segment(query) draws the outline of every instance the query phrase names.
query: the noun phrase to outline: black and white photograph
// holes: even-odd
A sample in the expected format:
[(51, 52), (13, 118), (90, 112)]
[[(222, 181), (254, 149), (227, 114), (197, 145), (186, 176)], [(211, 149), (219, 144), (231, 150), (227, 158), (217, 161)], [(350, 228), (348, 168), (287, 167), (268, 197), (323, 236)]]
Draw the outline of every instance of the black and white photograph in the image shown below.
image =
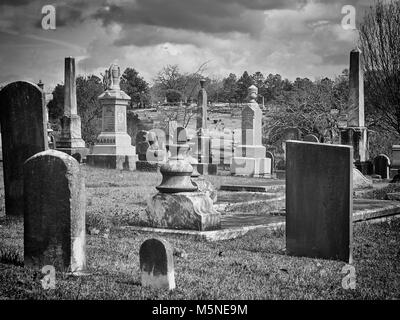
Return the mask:
[(247, 316), (255, 314), (257, 301), (367, 301), (400, 301), (400, 0), (52, 0), (0, 0), (0, 300), (7, 301), (115, 301), (130, 301), (148, 317)]

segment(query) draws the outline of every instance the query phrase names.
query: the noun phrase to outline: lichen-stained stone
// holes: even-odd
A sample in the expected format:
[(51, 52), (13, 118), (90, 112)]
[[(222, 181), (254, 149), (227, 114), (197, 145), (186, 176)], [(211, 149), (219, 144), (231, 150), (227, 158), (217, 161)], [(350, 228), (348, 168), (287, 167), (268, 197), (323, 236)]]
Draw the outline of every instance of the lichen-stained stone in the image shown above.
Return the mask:
[(210, 197), (214, 204), (217, 200), (217, 191), (214, 185), (209, 181), (204, 179), (204, 178), (199, 177), (197, 178), (192, 178), (192, 182), (198, 187), (198, 191), (206, 194)]
[(362, 174), (357, 168), (353, 167), (353, 189), (362, 189), (373, 188), (373, 185), (372, 180), (369, 179)]
[(84, 272), (86, 268), (85, 241), (85, 207), (86, 203), (84, 179), (81, 173), (79, 163), (72, 157), (65, 153), (50, 149), (30, 157), (24, 165), (24, 262), (27, 267), (41, 268), (46, 265), (53, 265), (57, 271), (66, 271), (74, 273)]
[(164, 193), (159, 193), (155, 195), (148, 200), (148, 204), (145, 216), (141, 217), (140, 225), (151, 227), (177, 229), (185, 229), (202, 231), (220, 229), (220, 213), (213, 209), (213, 202), (207, 194), (199, 192), (183, 192), (174, 194)]
[(141, 246), (139, 252), (141, 279), (142, 286), (146, 287), (150, 287), (158, 289), (166, 289), (171, 290), (175, 289), (174, 263), (173, 258), (173, 251), (171, 245), (166, 241), (162, 239), (151, 238), (144, 241)]

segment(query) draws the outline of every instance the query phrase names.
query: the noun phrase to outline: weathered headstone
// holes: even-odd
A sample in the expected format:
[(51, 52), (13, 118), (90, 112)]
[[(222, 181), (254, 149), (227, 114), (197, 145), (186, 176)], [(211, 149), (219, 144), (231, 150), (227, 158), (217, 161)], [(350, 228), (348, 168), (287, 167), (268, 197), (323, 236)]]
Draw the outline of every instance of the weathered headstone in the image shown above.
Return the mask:
[(349, 146), (344, 146), (291, 141), (287, 141), (286, 174), (286, 248), (289, 255), (339, 260), (351, 263), (352, 257), (352, 189), (353, 149)]
[(294, 127), (289, 127), (284, 130), (284, 141), (289, 140), (301, 140), (301, 132), (298, 128)]
[(271, 160), (265, 157), (266, 149), (262, 144), (262, 112), (256, 100), (258, 91), (257, 87), (253, 85), (248, 88), (248, 95), (249, 103), (242, 111), (242, 123), (241, 127), (242, 133), (242, 142), (236, 149), (231, 161), (231, 174), (237, 175), (252, 176), (256, 177), (270, 175), (271, 173)]
[(156, 239), (152, 238), (144, 241), (141, 246), (139, 252), (140, 260), (141, 282), (143, 287), (149, 287), (159, 289), (166, 289), (171, 290), (175, 289), (174, 263), (173, 258), (173, 252), (172, 248), (168, 242), (162, 239)]
[(89, 165), (107, 168), (132, 171), (136, 169), (137, 156), (135, 147), (131, 143), (131, 138), (127, 132), (127, 117), (126, 108), (129, 103), (130, 97), (125, 92), (120, 89), (120, 81), (121, 73), (118, 65), (112, 64), (106, 74), (108, 89), (98, 97), (102, 107), (102, 130), (97, 139), (91, 154), (87, 156), (87, 162)]
[(265, 157), (271, 159), (271, 175), (274, 171), (275, 161), (275, 158), (272, 152), (268, 151), (266, 151), (266, 153)]
[(9, 84), (0, 91), (0, 114), (3, 164), (5, 195), (6, 215), (23, 215), (23, 165), (24, 161), (34, 154), (48, 149), (47, 132), (45, 117), (44, 94), (37, 85), (28, 82), (18, 81)]
[(41, 268), (46, 265), (51, 265), (60, 271), (68, 271), (78, 274), (85, 271), (86, 267), (85, 242), (85, 207), (86, 203), (84, 179), (78, 162), (72, 157), (62, 152), (54, 150), (48, 150), (36, 154), (28, 159), (24, 165), (24, 261), (26, 266)]
[(312, 134), (309, 134), (305, 136), (303, 140), (303, 141), (308, 142), (320, 143), (319, 142), (319, 141), (318, 137)]
[(374, 158), (374, 173), (380, 175), (382, 179), (388, 179), (389, 177), (390, 164), (390, 160), (388, 156), (383, 154), (380, 154)]
[(146, 156), (147, 150), (148, 149), (150, 145), (147, 139), (148, 131), (144, 130), (140, 130), (136, 135), (136, 152), (138, 156), (138, 160), (140, 161), (144, 161), (146, 160)]

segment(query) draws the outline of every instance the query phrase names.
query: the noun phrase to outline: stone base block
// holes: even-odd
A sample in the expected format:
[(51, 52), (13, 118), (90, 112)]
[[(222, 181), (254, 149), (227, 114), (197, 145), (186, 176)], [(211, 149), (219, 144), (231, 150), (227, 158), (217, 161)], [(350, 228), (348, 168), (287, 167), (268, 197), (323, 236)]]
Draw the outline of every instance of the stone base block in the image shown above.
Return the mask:
[(140, 171), (153, 172), (157, 172), (157, 171), (161, 166), (164, 163), (158, 162), (140, 161), (136, 161), (136, 170)]
[(71, 147), (73, 148), (57, 148), (56, 150), (60, 151), (72, 156), (80, 162), (85, 162), (86, 159), (88, 154), (89, 154), (89, 149), (87, 148), (75, 147)]
[(198, 187), (198, 191), (201, 192), (202, 192), (208, 195), (214, 203), (217, 201), (217, 191), (215, 187), (211, 182), (204, 179), (204, 178), (199, 177), (197, 178), (193, 178), (191, 179), (194, 184)]
[(204, 193), (198, 192), (184, 192), (175, 194), (159, 193), (148, 200), (148, 204), (145, 215), (139, 217), (139, 224), (143, 226), (151, 227), (177, 229), (196, 230), (201, 231), (221, 229), (220, 213), (214, 210), (212, 201), (210, 197)]
[(235, 175), (244, 176), (258, 177), (271, 176), (271, 158), (257, 158), (237, 157), (233, 157), (230, 169), (231, 169), (231, 174)]
[(201, 174), (204, 175), (217, 175), (218, 169), (218, 168), (217, 164), (207, 163), (198, 163), (197, 167), (197, 171)]
[(137, 155), (95, 155), (91, 154), (86, 156), (86, 163), (91, 166), (94, 166), (104, 168), (133, 171), (136, 170)]

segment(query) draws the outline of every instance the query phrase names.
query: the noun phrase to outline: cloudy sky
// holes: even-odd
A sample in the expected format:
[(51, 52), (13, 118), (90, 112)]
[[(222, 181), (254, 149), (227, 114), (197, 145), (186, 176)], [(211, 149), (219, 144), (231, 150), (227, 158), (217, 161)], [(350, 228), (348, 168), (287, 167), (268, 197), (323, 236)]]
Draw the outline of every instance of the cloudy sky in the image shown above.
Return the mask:
[[(348, 64), (349, 51), (356, 45), (358, 31), (343, 29), (341, 22), (345, 15), (341, 13), (343, 5), (353, 5), (356, 9), (356, 21), (360, 21), (364, 12), (370, 5), (370, 0), (193, 0), (76, 0), (51, 2), (47, 0), (0, 0), (0, 61), (1, 65), (0, 84), (18, 80), (37, 81), (41, 79), (46, 85), (52, 86), (63, 81), (63, 70), (64, 56), (74, 56), (77, 60), (77, 74), (99, 74), (113, 62), (117, 62), (122, 68), (133, 67), (150, 83), (158, 71), (168, 64), (178, 64), (182, 72), (194, 72), (204, 61), (209, 61), (204, 75), (221, 79), (232, 72), (241, 75), (245, 69), (250, 73), (260, 71), (265, 74), (278, 73), (287, 78), (333, 76), (339, 74)], [(42, 6), (52, 4), (56, 9), (56, 30), (44, 30), (41, 25), (42, 17)]]

